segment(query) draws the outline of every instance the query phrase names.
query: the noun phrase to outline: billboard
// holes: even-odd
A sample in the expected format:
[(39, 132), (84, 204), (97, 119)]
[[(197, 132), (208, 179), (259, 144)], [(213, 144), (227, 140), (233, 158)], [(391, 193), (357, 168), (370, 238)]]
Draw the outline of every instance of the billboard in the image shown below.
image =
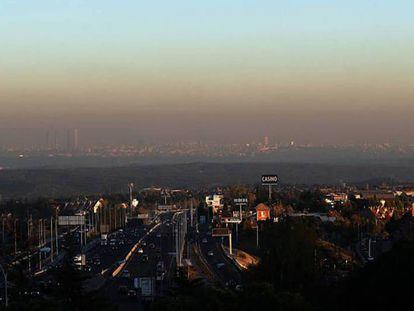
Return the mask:
[(247, 204), (248, 203), (248, 199), (246, 198), (237, 198), (233, 200), (235, 202), (233, 203), (239, 205), (243, 204)]
[(262, 175), (261, 180), (262, 185), (275, 185), (277, 184), (279, 180), (278, 175), (272, 174), (265, 174), (267, 175)]
[(265, 221), (269, 219), (270, 219), (270, 211), (268, 210), (258, 210), (257, 213), (257, 221)]
[(230, 229), (226, 228), (214, 228), (212, 231), (212, 237), (224, 237), (230, 235), (231, 233)]
[(73, 216), (59, 216), (58, 219), (58, 224), (62, 226), (74, 226), (85, 225), (86, 221), (85, 220), (85, 216), (81, 215), (75, 215)]
[(227, 224), (231, 223), (240, 224), (242, 220), (241, 219), (240, 217), (222, 217), (221, 220), (222, 222)]

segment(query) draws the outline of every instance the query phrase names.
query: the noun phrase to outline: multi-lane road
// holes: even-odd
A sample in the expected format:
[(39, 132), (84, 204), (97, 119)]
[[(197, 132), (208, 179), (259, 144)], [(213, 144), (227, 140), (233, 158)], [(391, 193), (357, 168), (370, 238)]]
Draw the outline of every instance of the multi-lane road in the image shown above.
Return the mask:
[[(158, 223), (146, 228), (145, 234), (140, 238), (134, 246), (134, 251), (125, 263), (121, 263), (123, 269), (116, 269), (116, 275), (109, 279), (104, 288), (107, 297), (122, 310), (139, 310), (147, 302), (139, 297), (135, 284), (139, 278), (152, 278), (155, 284), (155, 296), (161, 295), (169, 288), (172, 277), (175, 273), (174, 264), (175, 257), (174, 250), (174, 242), (172, 220), (173, 213), (166, 213), (159, 217)], [(163, 265), (162, 269), (156, 267)]]
[(210, 270), (215, 274), (216, 278), (222, 285), (234, 288), (238, 285), (241, 285), (242, 281), (241, 273), (231, 260), (225, 255), (220, 243), (228, 243), (227, 239), (217, 238), (212, 237), (210, 232), (205, 228), (202, 228), (198, 237), (197, 242), (201, 250), (201, 254), (209, 266)]
[[(153, 297), (145, 298), (154, 298), (165, 295), (174, 283), (173, 281), (177, 271), (176, 266), (176, 239), (174, 230), (175, 214), (181, 212), (164, 212), (155, 218), (151, 224), (145, 225), (131, 222), (124, 228), (108, 234), (106, 241), (96, 240), (90, 248), (84, 252), (87, 264), (82, 267), (91, 277), (85, 287), (88, 290), (99, 290), (104, 292), (106, 297), (121, 310), (142, 310), (150, 299), (145, 299), (140, 294), (139, 283), (142, 278), (153, 280), (154, 286)], [(225, 255), (221, 246), (222, 238), (213, 238), (205, 226), (197, 235), (195, 230), (191, 230), (192, 240), (198, 250), (197, 254), (200, 258), (199, 262), (203, 262), (211, 273), (204, 276), (219, 285), (234, 288), (242, 283), (241, 273), (229, 258)], [(192, 246), (187, 244), (183, 251), (186, 259), (187, 250)]]

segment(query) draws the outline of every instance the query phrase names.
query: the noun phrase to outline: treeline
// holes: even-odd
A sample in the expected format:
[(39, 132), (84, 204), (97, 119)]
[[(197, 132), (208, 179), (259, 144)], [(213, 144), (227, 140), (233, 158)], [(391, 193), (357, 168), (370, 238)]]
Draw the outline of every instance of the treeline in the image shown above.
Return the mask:
[(414, 166), (410, 165), (401, 166), (365, 165), (352, 165), (281, 163), (187, 163), (189, 164), (134, 166), (103, 168), (44, 169), (20, 170), (6, 170), (0, 171), (0, 195), (6, 198), (11, 197), (36, 197), (40, 196), (55, 197), (71, 195), (124, 192), (127, 184), (132, 182), (139, 188), (155, 185), (160, 186), (192, 188), (201, 188), (221, 185), (248, 184), (259, 184), (261, 174), (268, 172), (275, 172), (279, 174), (281, 184), (311, 185), (316, 184), (333, 184), (367, 182), (374, 180), (378, 182), (385, 181), (406, 182), (411, 181), (414, 174)]

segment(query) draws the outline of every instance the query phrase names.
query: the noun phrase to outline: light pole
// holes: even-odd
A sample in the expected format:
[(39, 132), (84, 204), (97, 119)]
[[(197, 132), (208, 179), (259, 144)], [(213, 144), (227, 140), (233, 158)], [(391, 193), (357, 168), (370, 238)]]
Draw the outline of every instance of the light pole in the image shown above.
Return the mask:
[(0, 263), (0, 268), (2, 272), (4, 280), (5, 288), (5, 305), (7, 309), (8, 306), (8, 286), (7, 273), (4, 269), (2, 265)]
[(32, 221), (32, 217), (31, 214), (27, 222), (27, 228), (28, 234), (27, 232), (28, 240), (28, 251), (29, 249), (28, 258), (28, 269), (30, 274), (31, 272), (31, 239)]
[(4, 229), (5, 225), (5, 219), (3, 216), (2, 221), (2, 242), (4, 246), (5, 240), (5, 233)]
[(18, 219), (16, 218), (14, 222), (14, 241), (15, 251), (15, 255), (17, 252), (17, 223)]
[(132, 211), (133, 205), (132, 207), (133, 195), (133, 189), (134, 185), (133, 183), (129, 183), (128, 185), (129, 189), (129, 197), (130, 201), (129, 208), (129, 213), (128, 213), (131, 218), (132, 215)]
[(56, 207), (56, 211), (55, 226), (56, 243), (55, 247), (56, 249), (56, 256), (60, 255), (59, 254), (59, 243), (58, 226), (58, 215), (59, 207)]
[(54, 260), (53, 255), (54, 249), (53, 251), (54, 246), (53, 235), (53, 216), (51, 216), (50, 221), (50, 239), (51, 253), (50, 251), (51, 262), (55, 261)]
[(272, 199), (272, 188), (271, 187), (273, 186), (269, 184), (268, 188), (269, 190), (268, 191), (269, 199), (269, 203), (271, 203)]
[(42, 268), (42, 254), (41, 250), (42, 242), (42, 219), (39, 219), (38, 234), (39, 235), (38, 244), (39, 262), (39, 270), (43, 269)]

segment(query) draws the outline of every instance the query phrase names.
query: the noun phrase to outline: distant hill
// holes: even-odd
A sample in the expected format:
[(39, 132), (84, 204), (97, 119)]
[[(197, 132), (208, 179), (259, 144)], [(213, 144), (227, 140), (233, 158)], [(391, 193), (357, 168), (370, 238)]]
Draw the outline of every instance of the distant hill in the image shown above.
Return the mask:
[(378, 164), (372, 165), (350, 165), (291, 163), (188, 163), (184, 164), (145, 165), (104, 168), (39, 169), (0, 170), (0, 194), (4, 197), (20, 197), (57, 196), (111, 192), (127, 192), (127, 183), (134, 182), (138, 187), (159, 186), (195, 188), (235, 184), (251, 184), (258, 183), (261, 174), (270, 173), (278, 173), (281, 184), (338, 184), (344, 182), (353, 183), (384, 180), (398, 182), (414, 182), (414, 165), (398, 165), (386, 166)]

